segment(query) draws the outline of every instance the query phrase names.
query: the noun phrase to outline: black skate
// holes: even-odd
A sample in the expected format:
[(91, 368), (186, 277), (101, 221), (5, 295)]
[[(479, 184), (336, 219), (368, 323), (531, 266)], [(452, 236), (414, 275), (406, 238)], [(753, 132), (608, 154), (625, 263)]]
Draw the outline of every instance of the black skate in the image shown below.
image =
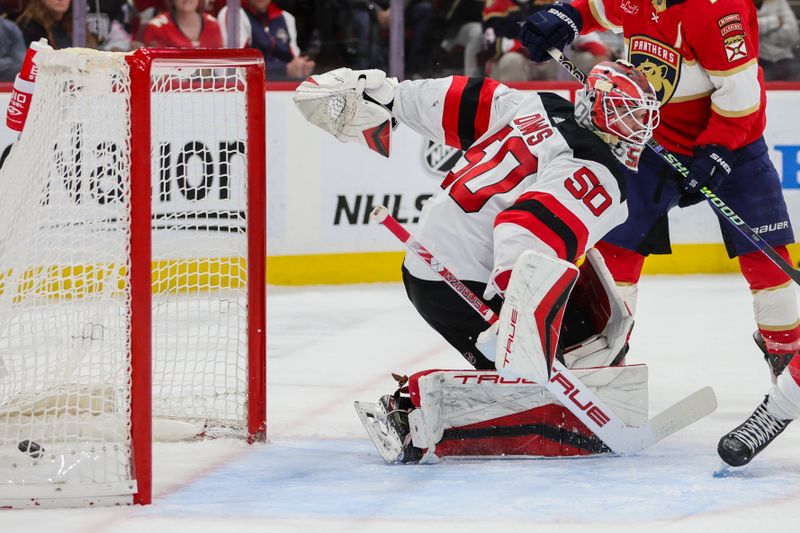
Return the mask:
[(753, 335), (753, 339), (763, 354), (764, 358), (770, 369), (772, 374), (772, 381), (774, 384), (778, 377), (783, 371), (797, 352), (793, 352), (772, 354), (767, 350), (766, 343), (759, 331), (755, 331)]
[(375, 404), (364, 402), (354, 402), (354, 406), (368, 434), (383, 458), (388, 463), (416, 463), (423, 457), (423, 451), (419, 448), (413, 446), (408, 417), (409, 413), (413, 408), (410, 398), (400, 395), (399, 391), (393, 395), (385, 395)]
[(769, 413), (767, 409), (768, 395), (748, 419), (721, 439), (718, 446), (718, 453), (722, 460), (729, 465), (735, 467), (743, 466), (747, 464), (782, 432), (792, 420), (779, 420)]

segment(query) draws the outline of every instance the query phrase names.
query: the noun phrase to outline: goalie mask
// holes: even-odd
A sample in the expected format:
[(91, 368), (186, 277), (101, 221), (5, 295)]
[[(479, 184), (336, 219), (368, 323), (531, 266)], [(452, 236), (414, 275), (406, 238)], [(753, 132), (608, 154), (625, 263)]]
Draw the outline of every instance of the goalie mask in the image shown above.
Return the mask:
[(614, 62), (607, 61), (597, 64), (587, 76), (586, 88), (577, 92), (575, 106), (576, 119), (581, 125), (599, 133), (611, 146), (616, 157), (629, 168), (636, 170), (638, 166), (638, 160), (645, 145), (652, 135), (659, 122), (659, 103), (654, 90), (645, 76), (628, 62), (619, 60)]

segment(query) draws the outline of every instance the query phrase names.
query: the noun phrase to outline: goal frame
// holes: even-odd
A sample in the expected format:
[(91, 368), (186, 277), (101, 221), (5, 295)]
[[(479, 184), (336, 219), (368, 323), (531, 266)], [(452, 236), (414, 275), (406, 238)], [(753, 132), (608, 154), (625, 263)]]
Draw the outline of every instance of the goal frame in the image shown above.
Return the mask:
[(248, 442), (266, 441), (266, 151), (265, 118), (265, 70), (263, 57), (258, 51), (250, 49), (140, 49), (126, 56), (131, 81), (130, 102), (131, 171), (130, 182), (131, 227), (130, 236), (130, 280), (131, 302), (130, 332), (131, 390), (131, 453), (132, 475), (138, 485), (132, 501), (137, 504), (150, 504), (152, 500), (152, 272), (151, 101), (151, 73), (153, 66), (194, 66), (212, 68), (236, 67), (245, 69), (247, 117), (246, 136), (248, 178), (247, 209), (248, 371), (247, 426)]

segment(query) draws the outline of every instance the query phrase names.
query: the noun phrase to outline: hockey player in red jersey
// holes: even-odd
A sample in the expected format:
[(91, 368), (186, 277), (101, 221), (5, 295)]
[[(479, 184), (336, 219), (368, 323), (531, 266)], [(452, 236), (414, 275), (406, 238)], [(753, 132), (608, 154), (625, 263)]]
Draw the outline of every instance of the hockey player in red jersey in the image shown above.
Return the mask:
[[(786, 246), (794, 239), (777, 171), (769, 160), (763, 137), (766, 100), (762, 74), (758, 64), (758, 31), (756, 11), (751, 0), (576, 0), (571, 4), (556, 4), (531, 16), (522, 26), (520, 37), (535, 61), (547, 61), (549, 48), (562, 49), (580, 33), (605, 30), (624, 33), (628, 60), (647, 76), (661, 101), (661, 123), (654, 138), (680, 158), (689, 169), (689, 177), (683, 180), (652, 151), (643, 153), (636, 178), (629, 180), (629, 219), (611, 232), (598, 245), (617, 283), (623, 288), (631, 309), (635, 309), (636, 287), (645, 257), (651, 253), (670, 253), (667, 210), (693, 204), (704, 199), (697, 193), (704, 185), (715, 192), (751, 226), (768, 228), (759, 235), (791, 263)], [(777, 381), (767, 398), (746, 422), (722, 438), (717, 449), (724, 461), (733, 466), (746, 464), (784, 429), (790, 420), (800, 415), (800, 323), (794, 287), (788, 277), (751, 243), (721, 221), (721, 230), (730, 257), (737, 257), (752, 291), (757, 329), (754, 337)]]
[[(579, 94), (577, 106), (552, 93), (520, 93), (490, 79), (458, 77), (398, 82), (379, 71), (337, 70), (309, 78), (298, 89), (294, 100), (306, 118), (343, 141), (361, 143), (383, 155), (389, 156), (392, 124), (399, 121), (427, 138), (467, 151), (441, 184), (441, 190), (425, 204), (415, 236), (475, 293), (484, 295), (498, 312), (515, 262), (526, 250), (534, 250), (541, 262), (572, 267), (601, 237), (627, 217), (623, 163), (631, 164), (630, 154), (640, 152), (658, 122), (658, 101), (645, 77), (625, 62), (605, 62), (591, 70), (589, 88)], [(385, 397), (385, 411), (399, 416), (396, 426), (404, 438), (409, 436), (408, 411), (428, 409), (426, 430), (418, 430), (414, 442), (425, 442), (429, 453), (454, 424), (517, 427), (517, 439), (538, 445), (526, 448), (513, 439), (489, 447), (494, 454), (573, 455), (608, 451), (596, 437), (571, 431), (582, 425), (562, 408), (543, 411), (544, 390), (530, 391), (531, 382), (500, 380), (496, 372), (472, 373), (468, 376), (437, 376), (427, 394), (419, 395), (418, 375), (410, 380), (417, 396)], [(415, 255), (407, 254), (402, 275), (408, 297), (424, 319), (477, 369), (494, 371), (494, 342), (489, 331), (477, 347), (478, 337), (487, 328), (486, 323)], [(584, 284), (576, 293), (602, 293), (604, 320), (593, 322), (592, 309), (568, 309), (562, 345), (581, 345), (566, 362), (585, 361), (583, 366), (610, 365), (624, 344), (632, 322), (620, 298), (615, 298), (613, 283), (598, 255), (582, 267)], [(508, 401), (491, 400), (478, 415), (442, 411), (443, 384), (454, 385), (453, 404), (472, 406), (486, 404), (486, 395)], [(613, 387), (626, 379), (636, 381), (636, 391), (642, 391), (642, 367), (619, 368), (599, 387)], [(418, 460), (406, 438), (402, 444), (383, 455), (388, 460)], [(475, 454), (476, 448), (463, 449), (451, 438), (450, 451)], [(608, 334), (594, 343), (580, 343), (597, 332)], [(534, 417), (535, 422), (521, 423), (520, 413)], [(559, 421), (550, 427), (542, 416)], [(500, 387), (492, 393), (485, 390), (490, 384)], [(540, 433), (525, 435), (526, 427)]]

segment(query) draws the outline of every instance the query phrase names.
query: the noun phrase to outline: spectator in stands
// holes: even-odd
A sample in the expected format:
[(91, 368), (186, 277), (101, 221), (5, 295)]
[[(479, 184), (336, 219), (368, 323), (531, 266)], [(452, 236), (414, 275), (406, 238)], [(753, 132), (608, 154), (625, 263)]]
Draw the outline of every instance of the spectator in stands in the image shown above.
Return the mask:
[(15, 76), (19, 73), (26, 51), (25, 43), (20, 29), (12, 22), (6, 19), (3, 12), (0, 18), (0, 81), (14, 81)]
[(147, 24), (156, 16), (161, 13), (169, 10), (167, 0), (127, 0), (132, 9), (133, 13), (130, 22), (130, 31), (132, 38), (132, 49), (137, 48), (142, 46), (143, 34)]
[(59, 49), (72, 46), (72, 21), (71, 0), (29, 0), (28, 4), (16, 21), (22, 33), (26, 47), (32, 42), (45, 37), (52, 48)]
[(374, 68), (385, 68), (385, 51), (380, 44), (373, 0), (274, 0), (274, 4), (293, 17), (296, 27), (296, 41), (300, 51), (314, 60), (318, 69), (327, 70), (343, 66), (359, 69)]
[(755, 4), (758, 9), (758, 16), (760, 47), (759, 63), (764, 71), (764, 77), (766, 81), (780, 80), (791, 81), (800, 80), (800, 64), (796, 56), (797, 47), (800, 42), (800, 33), (798, 29), (798, 22), (787, 0), (755, 0)]
[[(594, 66), (600, 62), (610, 60), (614, 55), (601, 38), (601, 31), (578, 36), (565, 50), (565, 55), (577, 66), (584, 72), (589, 72)], [(556, 79), (573, 81), (573, 77), (564, 68), (559, 68)]]
[(622, 33), (615, 33), (612, 31), (604, 31), (600, 32), (594, 32), (590, 35), (596, 35), (602, 43), (608, 52), (612, 61), (619, 59), (626, 59), (625, 46), (625, 40)]
[[(272, 0), (243, 0), (239, 18), (239, 47), (250, 46), (261, 51), (265, 59), (267, 80), (305, 80), (315, 68), (315, 62), (307, 57), (299, 55), (296, 45), (293, 41), (282, 10)], [(223, 7), (219, 13), (219, 20), (223, 33), (223, 38), (227, 42), (227, 7)]]
[[(405, 0), (404, 22), (405, 30), (405, 73), (407, 78), (426, 77), (430, 75), (430, 66), (428, 61), (430, 46), (430, 25), (433, 15), (433, 6), (429, 0)], [(391, 18), (390, 0), (374, 0), (377, 19), (380, 29), (388, 36)]]
[(86, 18), (87, 30), (97, 38), (97, 48), (101, 50), (125, 52), (131, 50), (131, 36), (125, 27), (129, 20), (130, 14), (130, 6), (126, 0), (88, 0), (88, 9)]
[(145, 27), (143, 35), (143, 42), (145, 46), (152, 47), (182, 48), (223, 48), (223, 41), (220, 27), (216, 19), (203, 11), (199, 0), (168, 0), (169, 10), (153, 18)]
[(27, 2), (23, 0), (0, 0), (0, 12), (9, 20), (10, 20), (15, 22), (26, 6)]
[(480, 60), (485, 45), (484, 40), (484, 31), (482, 27), (482, 11), (486, 0), (448, 0), (438, 7), (442, 13), (439, 25), (443, 34), (441, 44), (442, 48), (448, 53), (459, 47), (463, 47), (463, 67), (460, 73), (473, 77), (477, 77), (483, 75), (483, 67)]
[(372, 0), (345, 0), (344, 4), (349, 12), (346, 19), (339, 18), (334, 24), (340, 27), (338, 36), (342, 42), (343, 55), (349, 66), (355, 69), (362, 69), (382, 67), (386, 64), (385, 51), (381, 49), (378, 34), (378, 27), (375, 15), (376, 7)]

